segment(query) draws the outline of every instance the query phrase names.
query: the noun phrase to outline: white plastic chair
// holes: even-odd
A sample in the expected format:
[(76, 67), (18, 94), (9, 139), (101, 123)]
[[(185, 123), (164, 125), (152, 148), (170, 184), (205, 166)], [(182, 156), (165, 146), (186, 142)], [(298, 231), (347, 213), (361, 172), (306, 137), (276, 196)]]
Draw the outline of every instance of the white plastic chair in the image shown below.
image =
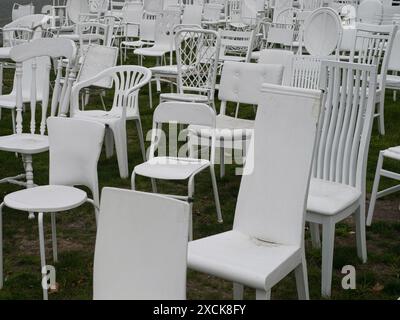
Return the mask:
[[(76, 54), (76, 46), (72, 41), (64, 39), (38, 39), (28, 43), (13, 47), (11, 51), (11, 57), (16, 63), (16, 92), (14, 98), (16, 102), (16, 119), (15, 134), (0, 137), (0, 151), (16, 153), (21, 155), (24, 166), (25, 173), (12, 177), (1, 179), (0, 183), (12, 183), (29, 188), (34, 187), (33, 176), (32, 157), (37, 154), (47, 152), (49, 145), (47, 136), (45, 135), (47, 114), (48, 108), (50, 103), (50, 114), (55, 115), (63, 110), (68, 106), (71, 89), (74, 78), (74, 73), (70, 71), (75, 66), (69, 63), (65, 69), (67, 81), (61, 84), (62, 69), (58, 68), (52, 96), (49, 100), (50, 80), (50, 58), (57, 59), (63, 57), (70, 59), (74, 61)], [(23, 103), (27, 96), (26, 85), (30, 77), (31, 81), (30, 86), (32, 90), (29, 96), (30, 106), (30, 114), (29, 125), (24, 131), (23, 124)], [(38, 69), (38, 64), (47, 63), (46, 74), (39, 74), (37, 73), (44, 70)], [(40, 98), (42, 103), (40, 109), (37, 104)], [(35, 60), (39, 61), (47, 60), (47, 62), (41, 62), (35, 63)], [(28, 73), (29, 77), (23, 75), (24, 71)], [(26, 69), (31, 65), (31, 70)], [(37, 92), (39, 88), (43, 92)], [(36, 113), (41, 114), (38, 118)]]
[[(47, 275), (45, 252), (45, 243), (43, 219), (44, 214), (51, 214), (53, 258), (54, 262), (58, 262), (56, 230), (56, 214), (79, 207), (86, 202), (93, 204), (95, 208), (99, 208), (99, 201), (97, 171), (97, 164), (101, 150), (101, 142), (104, 136), (104, 126), (94, 122), (78, 120), (67, 118), (53, 118), (48, 118), (48, 124), (50, 148), (49, 185), (37, 187), (11, 193), (4, 198), (4, 202), (0, 206), (0, 235), (2, 228), (2, 208), (7, 207), (22, 211), (32, 211), (38, 214), (39, 237), (42, 277)], [(2, 238), (0, 236), (0, 288), (2, 288), (3, 276)], [(94, 200), (88, 199), (86, 192), (72, 186), (83, 185), (91, 189)], [(48, 300), (47, 288), (43, 287), (43, 299)]]
[[(106, 153), (109, 158), (112, 154), (114, 141), (115, 145), (119, 169), (121, 178), (125, 178), (129, 177), (128, 164), (126, 120), (134, 120), (137, 127), (143, 159), (145, 159), (144, 141), (142, 131), (138, 101), (139, 90), (150, 81), (151, 75), (151, 71), (145, 67), (133, 66), (119, 66), (107, 69), (90, 79), (74, 84), (71, 96), (71, 117), (75, 117), (81, 119), (86, 119), (99, 122), (105, 124), (107, 128), (105, 144), (106, 148)], [(110, 77), (113, 81), (114, 85), (114, 93), (113, 104), (110, 111), (98, 110), (80, 110), (79, 105), (79, 94), (81, 90), (104, 80), (109, 81)]]
[[(162, 124), (175, 123), (186, 125), (199, 125), (205, 127), (206, 129), (215, 128), (216, 122), (215, 112), (210, 107), (205, 104), (197, 103), (175, 102), (166, 102), (160, 104), (155, 110), (153, 116), (153, 126), (150, 150), (148, 160), (142, 164), (135, 166), (131, 177), (132, 189), (135, 189), (135, 179), (137, 175), (144, 176), (152, 179), (153, 193), (157, 192), (155, 179), (181, 181), (188, 181), (188, 196), (167, 195), (170, 197), (186, 201), (190, 203), (190, 225), (189, 238), (193, 239), (192, 216), (192, 212), (194, 189), (194, 179), (197, 174), (209, 168), (210, 170), (216, 208), (217, 214), (218, 222), (222, 223), (222, 217), (214, 168), (215, 152), (215, 135), (213, 130), (211, 137), (207, 137), (210, 142), (210, 146), (209, 159), (199, 158), (191, 148), (189, 150), (189, 156), (185, 157), (179, 154), (178, 156), (162, 154), (162, 149), (159, 144), (162, 137)], [(158, 155), (155, 154), (158, 150)]]
[(119, 189), (105, 188), (102, 192), (102, 197), (96, 243), (94, 263), (93, 288), (93, 299), (98, 300), (143, 300), (147, 299), (178, 300), (186, 299), (187, 239), (189, 220), (189, 205), (181, 201), (157, 195)]
[(373, 120), (374, 106), (374, 95), (369, 94), (376, 86), (376, 66), (333, 61), (322, 61), (321, 77), (320, 86), (326, 93), (326, 98), (321, 116), (318, 143), (314, 160), (313, 171), (308, 198), (306, 220), (311, 223), (311, 233), (314, 247), (320, 247), (319, 224), (322, 224), (322, 277), (321, 292), (323, 296), (331, 296), (331, 290), (335, 225), (353, 214), (356, 226), (357, 253), (364, 264), (367, 260), (366, 236), (365, 231), (366, 167)]
[(20, 18), (25, 16), (32, 15), (35, 13), (35, 6), (31, 3), (32, 4), (23, 5), (16, 3), (14, 3), (12, 10), (12, 21), (14, 21)]
[(176, 101), (206, 103), (215, 109), (214, 99), (215, 87), (217, 73), (219, 52), (220, 48), (220, 38), (217, 32), (210, 30), (202, 30), (191, 28), (183, 28), (177, 31), (175, 38), (175, 42), (177, 58), (178, 72), (178, 93), (162, 93), (160, 96), (160, 102), (171, 101)]
[(173, 30), (177, 24), (178, 26), (181, 20), (180, 11), (174, 10), (169, 10), (167, 11), (163, 11), (162, 16), (157, 17), (156, 21), (155, 40), (154, 45), (150, 47), (135, 49), (134, 54), (140, 56), (140, 64), (143, 65), (143, 57), (155, 57), (158, 61), (158, 65), (162, 64), (166, 65), (166, 54), (175, 51), (175, 45), (173, 39)]
[[(139, 37), (140, 25), (142, 20), (143, 14), (143, 5), (142, 4), (132, 7), (124, 7), (122, 17), (123, 35), (122, 35), (125, 40), (120, 42), (121, 54), (121, 62), (123, 55), (123, 48), (124, 50), (125, 61), (126, 59), (126, 52), (129, 45), (132, 41), (130, 40), (133, 38)], [(154, 36), (153, 39), (154, 41)]]
[[(259, 93), (263, 83), (268, 83), (281, 85), (284, 67), (282, 64), (259, 64), (235, 62), (230, 61), (225, 63), (222, 71), (219, 89), (219, 98), (221, 102), (220, 112), (216, 119), (216, 128), (215, 133), (217, 145), (220, 149), (220, 175), (222, 178), (225, 174), (225, 160), (226, 150), (242, 150), (243, 158), (246, 158), (248, 146), (250, 142), (253, 132), (254, 124), (254, 120), (244, 119), (239, 117), (239, 104), (257, 105)], [(234, 116), (230, 116), (227, 112), (227, 105), (230, 101), (236, 103), (236, 110)], [(207, 133), (210, 137), (212, 132), (207, 132), (204, 128), (191, 126), (190, 129), (203, 136)]]
[(238, 197), (233, 228), (233, 230), (190, 242), (188, 250), (188, 267), (192, 269), (234, 282), (234, 299), (243, 299), (243, 285), (256, 289), (256, 298), (261, 300), (270, 299), (272, 287), (294, 270), (295, 274), (299, 299), (309, 299), (307, 272), (304, 248), (304, 224), (306, 199), (309, 183), (321, 96), (321, 91), (299, 89), (265, 84), (259, 97), (260, 104), (256, 119), (254, 135), (247, 159)]

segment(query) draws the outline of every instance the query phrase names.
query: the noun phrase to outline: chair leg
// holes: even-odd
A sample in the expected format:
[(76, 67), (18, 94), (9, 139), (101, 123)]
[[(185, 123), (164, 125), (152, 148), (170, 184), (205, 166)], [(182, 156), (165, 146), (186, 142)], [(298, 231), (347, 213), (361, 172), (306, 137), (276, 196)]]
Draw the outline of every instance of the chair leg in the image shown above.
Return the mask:
[(56, 263), (58, 262), (58, 258), (57, 241), (56, 222), (56, 215), (55, 213), (51, 213), (51, 219), (52, 237), (52, 245), (53, 259), (54, 263)]
[(299, 300), (309, 300), (309, 290), (308, 281), (307, 266), (304, 252), (303, 251), (302, 262), (296, 267), (295, 271), (296, 283), (298, 295)]
[(146, 159), (146, 154), (144, 140), (143, 131), (142, 127), (141, 120), (140, 118), (136, 119), (135, 118), (135, 122), (137, 129), (139, 140), (140, 147), (142, 154), (143, 160), (145, 163)]
[(217, 182), (215, 174), (214, 166), (210, 164), (210, 168), (212, 183), (214, 196), (217, 213), (217, 218), (219, 223), (222, 223), (223, 221), (220, 204), (219, 196), (218, 191)]
[(225, 175), (225, 152), (224, 143), (223, 139), (221, 139), (220, 156), (220, 178), (223, 178)]
[(373, 187), (370, 200), (368, 212), (367, 223), (366, 221), (367, 227), (371, 225), (375, 207), (377, 196), (380, 180), (380, 175), (383, 164), (383, 152), (380, 152), (377, 165), (374, 181)]
[(266, 290), (261, 290), (257, 289), (256, 292), (256, 300), (271, 300), (271, 291), (270, 289), (265, 291)]
[(120, 123), (120, 122), (116, 124), (115, 125), (115, 126), (110, 127), (113, 132), (117, 157), (118, 165), (119, 167), (120, 177), (124, 179), (129, 177), (128, 161), (127, 146), (125, 123)]
[(321, 246), (320, 232), (319, 228), (319, 224), (310, 222), (309, 224), (310, 228), (311, 237), (312, 241), (312, 244), (314, 248), (320, 248)]
[[(40, 253), (41, 264), (42, 280), (47, 274), (46, 268), (45, 247), (44, 233), (43, 220), (43, 213), (39, 213), (38, 216), (39, 237)], [(42, 283), (43, 295), (43, 300), (48, 300), (48, 291), (47, 286)]]
[(11, 112), (12, 120), (12, 124), (13, 132), (15, 135), (16, 131), (16, 120), (15, 109), (12, 109)]
[[(26, 184), (27, 184), (26, 188), (28, 189), (34, 187), (34, 183), (33, 178), (34, 178), (33, 173), (32, 159), (32, 155), (24, 155), (23, 157), (26, 176)], [(33, 212), (29, 212), (29, 219), (34, 219), (35, 217)]]
[(2, 232), (3, 234), (2, 217), (2, 212), (4, 205), (4, 203), (3, 202), (0, 206), (0, 289), (4, 288), (3, 287), (3, 237)]
[(243, 300), (244, 286), (241, 284), (237, 283), (233, 283), (233, 299), (236, 300)]
[(153, 107), (152, 92), (152, 85), (150, 80), (149, 83), (149, 90), (148, 88), (149, 94), (149, 104), (151, 110)]
[(378, 126), (379, 132), (381, 135), (385, 135), (384, 115), (384, 100), (383, 102), (381, 98), (380, 101), (378, 103), (379, 123)]
[(114, 152), (114, 139), (113, 134), (110, 128), (106, 127), (105, 138), (104, 137), (105, 142), (105, 146), (106, 158), (108, 159), (112, 157)]
[(330, 220), (323, 223), (322, 232), (322, 269), (321, 271), (322, 275), (321, 294), (326, 297), (330, 297), (331, 293), (332, 276), (333, 260), (334, 245), (335, 229), (335, 224)]
[(189, 214), (189, 241), (192, 241), (193, 239), (193, 204), (194, 186), (194, 178), (193, 176), (189, 178), (188, 185), (188, 194), (190, 211)]
[(358, 257), (365, 263), (367, 262), (367, 256), (366, 235), (365, 214), (365, 203), (362, 203), (355, 213), (356, 228), (357, 250)]

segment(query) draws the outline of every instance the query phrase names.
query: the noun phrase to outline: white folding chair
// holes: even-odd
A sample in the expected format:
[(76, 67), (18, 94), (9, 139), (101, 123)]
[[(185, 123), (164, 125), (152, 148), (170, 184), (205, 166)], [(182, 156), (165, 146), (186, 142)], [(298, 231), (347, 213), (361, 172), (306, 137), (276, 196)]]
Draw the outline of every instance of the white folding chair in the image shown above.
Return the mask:
[(243, 285), (256, 289), (256, 298), (265, 300), (271, 298), (271, 289), (292, 271), (295, 271), (299, 299), (309, 299), (307, 272), (304, 248), (304, 228), (306, 199), (308, 190), (321, 98), (321, 91), (301, 89), (265, 84), (259, 97), (260, 107), (257, 114), (253, 139), (246, 162), (237, 202), (233, 230), (190, 242), (188, 252), (188, 264), (189, 268), (234, 282), (234, 299), (243, 299)]
[[(147, 177), (152, 179), (153, 193), (157, 192), (155, 179), (181, 181), (188, 181), (188, 196), (168, 195), (171, 197), (183, 200), (190, 203), (190, 227), (189, 238), (193, 239), (192, 218), (192, 212), (194, 189), (194, 179), (197, 174), (209, 168), (210, 170), (218, 221), (222, 224), (222, 217), (214, 168), (215, 156), (215, 134), (206, 137), (210, 143), (210, 152), (207, 152), (207, 157), (197, 156), (197, 152), (189, 147), (188, 157), (177, 151), (177, 155), (170, 155), (163, 154), (164, 149), (160, 143), (163, 134), (162, 127), (163, 124), (174, 123), (185, 125), (199, 125), (205, 127), (206, 129), (215, 128), (216, 118), (215, 113), (207, 104), (180, 102), (163, 102), (155, 110), (153, 116), (153, 126), (150, 150), (148, 161), (136, 166), (133, 171), (131, 180), (132, 184), (132, 189), (135, 189), (135, 179), (137, 175)], [(188, 139), (193, 139), (190, 135)], [(196, 145), (192, 143), (188, 145)]]
[(147, 299), (174, 300), (186, 300), (187, 239), (189, 220), (189, 205), (181, 201), (157, 195), (127, 190), (104, 188), (102, 192), (102, 196), (94, 259), (93, 296), (94, 300), (143, 300)]
[(366, 236), (365, 231), (366, 167), (373, 120), (374, 104), (374, 94), (368, 94), (376, 89), (376, 66), (333, 61), (322, 61), (320, 88), (326, 92), (326, 97), (320, 123), (318, 142), (314, 160), (313, 171), (308, 198), (306, 220), (311, 223), (311, 236), (315, 247), (320, 247), (319, 225), (322, 224), (322, 279), (321, 290), (323, 296), (330, 296), (331, 293), (335, 224), (354, 214), (354, 218), (356, 226), (357, 254), (364, 264), (367, 260)]

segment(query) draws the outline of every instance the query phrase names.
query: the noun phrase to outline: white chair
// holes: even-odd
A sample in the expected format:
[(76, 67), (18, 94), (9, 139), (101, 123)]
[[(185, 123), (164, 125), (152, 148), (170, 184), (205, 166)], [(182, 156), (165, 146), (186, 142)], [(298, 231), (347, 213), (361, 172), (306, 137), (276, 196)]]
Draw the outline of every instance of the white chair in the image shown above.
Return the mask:
[(300, 48), (304, 47), (309, 54), (316, 57), (327, 57), (331, 55), (339, 56), (339, 49), (342, 37), (343, 30), (342, 23), (338, 14), (332, 8), (320, 8), (313, 11), (309, 17), (305, 21), (302, 34), (300, 41), (302, 41)]
[(197, 25), (201, 26), (202, 20), (203, 5), (186, 5), (184, 8), (182, 18), (182, 22), (180, 22), (184, 25), (189, 25), (187, 24), (193, 25)]
[(255, 38), (255, 31), (246, 31), (224, 30), (220, 29), (218, 32), (221, 39), (221, 47), (220, 52), (219, 59), (220, 65), (227, 61), (250, 62), (251, 54), (253, 49), (253, 45)]
[(93, 288), (93, 299), (98, 300), (143, 300), (147, 299), (178, 300), (186, 299), (187, 239), (189, 220), (189, 205), (181, 201), (157, 195), (119, 189), (105, 188), (102, 192), (102, 197), (96, 243), (94, 263)]
[(188, 267), (192, 269), (234, 282), (234, 299), (241, 299), (243, 295), (243, 285), (256, 289), (256, 298), (261, 300), (270, 299), (272, 287), (294, 270), (295, 274), (299, 299), (309, 299), (307, 272), (304, 248), (304, 228), (306, 199), (308, 190), (321, 96), (321, 91), (299, 89), (265, 84), (259, 97), (260, 105), (256, 119), (254, 136), (249, 152), (238, 196), (233, 230), (190, 242), (188, 250)]
[(214, 99), (215, 87), (217, 73), (219, 52), (220, 48), (220, 38), (217, 32), (210, 30), (202, 30), (190, 28), (182, 28), (176, 32), (175, 41), (178, 70), (178, 93), (162, 93), (160, 96), (160, 102), (171, 101), (176, 101), (206, 103), (215, 109)]
[[(99, 122), (105, 124), (107, 128), (105, 144), (107, 156), (111, 156), (113, 151), (113, 143), (115, 145), (119, 169), (121, 178), (125, 178), (129, 177), (128, 164), (126, 122), (128, 120), (134, 120), (137, 127), (143, 159), (145, 159), (144, 141), (142, 131), (138, 101), (139, 92), (141, 88), (149, 82), (151, 77), (151, 73), (149, 69), (143, 67), (133, 66), (119, 66), (107, 69), (95, 76), (84, 81), (74, 84), (71, 96), (71, 117), (75, 117), (81, 119), (86, 119)], [(100, 81), (108, 81), (112, 79), (114, 86), (114, 92), (113, 105), (109, 111), (99, 110), (81, 110), (79, 107), (79, 93), (83, 89), (98, 83)]]
[(321, 77), (320, 86), (326, 93), (323, 111), (321, 116), (318, 142), (314, 160), (313, 171), (308, 198), (306, 220), (311, 223), (311, 233), (314, 247), (320, 247), (319, 225), (322, 224), (322, 277), (321, 292), (323, 296), (330, 296), (331, 292), (335, 225), (339, 222), (353, 214), (356, 226), (357, 253), (364, 264), (367, 260), (366, 234), (365, 233), (366, 167), (373, 120), (374, 104), (374, 95), (368, 93), (376, 89), (376, 66), (333, 61), (322, 61)]
[(393, 193), (398, 192), (400, 188), (399, 184), (393, 186), (379, 191), (380, 178), (383, 177), (398, 181), (400, 180), (400, 174), (393, 171), (389, 170), (383, 168), (383, 164), (385, 159), (389, 159), (393, 160), (398, 161), (400, 160), (400, 147), (398, 146), (380, 151), (374, 180), (373, 187), (371, 195), (370, 200), (366, 225), (371, 226), (376, 203), (376, 200), (383, 197)]
[[(50, 148), (49, 185), (37, 187), (11, 193), (4, 198), (4, 202), (0, 206), (0, 230), (2, 230), (2, 208), (6, 207), (21, 211), (30, 211), (38, 213), (39, 239), (42, 277), (47, 275), (43, 218), (44, 214), (51, 214), (53, 261), (58, 261), (56, 230), (56, 214), (79, 207), (86, 202), (93, 204), (96, 209), (96, 218), (99, 205), (97, 166), (101, 150), (101, 142), (104, 136), (104, 126), (94, 122), (64, 118), (57, 118), (53, 117), (48, 119), (48, 124)], [(0, 288), (2, 288), (3, 276), (2, 238), (0, 236)], [(83, 185), (91, 189), (94, 200), (88, 199), (86, 192), (74, 187), (74, 185)], [(47, 287), (43, 287), (43, 295), (44, 301), (48, 299)]]
[[(69, 104), (69, 100), (72, 84), (74, 80), (74, 73), (71, 71), (74, 65), (68, 63), (65, 73), (66, 81), (61, 85), (60, 81), (62, 73), (61, 67), (57, 71), (56, 78), (54, 86), (52, 98), (49, 100), (50, 80), (50, 58), (57, 59), (63, 57), (74, 61), (76, 54), (76, 46), (71, 40), (61, 39), (38, 39), (28, 43), (13, 47), (11, 51), (11, 57), (16, 63), (16, 112), (16, 119), (15, 134), (0, 137), (0, 151), (15, 153), (21, 154), (24, 167), (24, 174), (6, 178), (0, 180), (0, 184), (7, 182), (30, 188), (34, 186), (33, 176), (32, 157), (37, 154), (47, 152), (49, 145), (47, 136), (45, 135), (47, 114), (50, 101), (50, 114), (55, 115), (61, 110), (65, 110)], [(29, 73), (31, 81), (30, 87), (32, 90), (30, 96), (30, 114), (29, 125), (24, 131), (23, 124), (23, 104), (26, 91), (23, 72), (27, 72), (27, 66), (31, 66), (31, 70)], [(39, 75), (38, 64), (34, 61), (43, 59), (47, 59), (46, 75)], [(38, 98), (42, 98), (41, 108), (37, 106)], [(35, 88), (42, 88), (43, 91), (39, 94)], [(44, 83), (38, 84), (39, 80)], [(41, 114), (39, 118), (36, 113)], [(26, 77), (25, 81), (30, 81)]]
[[(282, 81), (284, 66), (280, 64), (275, 65), (246, 63), (229, 61), (225, 63), (222, 71), (218, 96), (221, 102), (220, 112), (216, 119), (216, 128), (215, 133), (217, 145), (220, 149), (220, 173), (221, 179), (225, 174), (225, 164), (232, 164), (233, 155), (228, 162), (225, 159), (227, 150), (241, 150), (243, 156), (239, 158), (235, 152), (235, 158), (236, 162), (246, 158), (248, 146), (253, 133), (254, 121), (249, 119), (244, 119), (239, 117), (239, 104), (258, 105), (258, 96), (263, 83), (268, 83), (281, 85)], [(205, 128), (191, 126), (190, 129), (203, 136), (207, 133), (210, 137), (212, 132), (206, 132)], [(236, 105), (236, 110), (233, 117), (227, 111), (229, 102), (234, 102)]]
[[(129, 10), (126, 6), (123, 11), (122, 21), (123, 31), (123, 35), (124, 41), (121, 41), (120, 45), (121, 51), (121, 61), (122, 63), (123, 51), (124, 47), (125, 59), (126, 61), (126, 51), (129, 46), (129, 43), (132, 43), (131, 39), (139, 37), (140, 25), (142, 20), (143, 14), (143, 7), (141, 3), (140, 6), (130, 7), (129, 6)], [(154, 41), (154, 35), (153, 38)]]
[(172, 10), (164, 11), (163, 14), (156, 19), (156, 26), (155, 41), (153, 46), (144, 48), (135, 49), (134, 54), (139, 56), (140, 58), (141, 65), (143, 65), (143, 57), (153, 57), (158, 60), (157, 64), (159, 65), (163, 64), (166, 65), (166, 55), (171, 52), (175, 51), (175, 45), (173, 39), (173, 30), (175, 26), (180, 24), (180, 11)]
[[(132, 189), (135, 189), (135, 179), (137, 175), (152, 178), (153, 192), (157, 192), (155, 179), (181, 181), (188, 181), (188, 196), (168, 195), (171, 197), (186, 201), (190, 203), (190, 225), (189, 238), (193, 239), (192, 216), (192, 212), (194, 189), (194, 179), (197, 174), (209, 168), (210, 170), (218, 221), (222, 224), (222, 217), (214, 168), (215, 152), (215, 133), (206, 138), (210, 140), (210, 152), (206, 154), (210, 158), (205, 160), (205, 157), (198, 157), (193, 149), (189, 147), (189, 156), (183, 155), (179, 152), (175, 155), (171, 155), (163, 154), (164, 149), (160, 143), (162, 136), (162, 124), (175, 123), (186, 125), (199, 125), (208, 129), (215, 128), (216, 122), (215, 112), (207, 105), (199, 103), (173, 102), (166, 102), (160, 104), (155, 110), (153, 116), (153, 126), (149, 156), (148, 161), (135, 167), (133, 171), (131, 180), (132, 184)], [(189, 139), (193, 138), (189, 135)]]
[(363, 0), (357, 8), (357, 19), (356, 17), (357, 22), (359, 22), (367, 24), (380, 24), (381, 20), (382, 20), (383, 10), (383, 6), (381, 1), (379, 0)]
[(400, 90), (400, 74), (399, 76), (400, 68), (400, 62), (398, 58), (400, 53), (400, 32), (396, 32), (393, 40), (392, 51), (390, 55), (387, 68), (388, 72), (386, 75), (386, 89), (390, 89), (393, 90), (393, 101), (397, 101), (397, 91)]
[[(144, 12), (139, 25), (139, 39), (134, 41), (127, 39), (121, 42), (120, 45), (121, 55), (124, 50), (124, 60), (126, 60), (127, 54), (127, 49), (135, 49), (154, 45), (156, 31), (157, 19), (158, 15), (148, 13)], [(122, 55), (121, 60), (122, 62)], [(140, 60), (140, 55), (139, 58)]]
[(378, 66), (378, 79), (377, 88), (375, 91), (375, 100), (377, 107), (377, 111), (374, 117), (378, 118), (378, 128), (381, 135), (385, 135), (384, 113), (385, 92), (387, 71), (388, 64), (391, 54), (394, 37), (398, 29), (398, 25), (384, 25), (358, 24), (357, 27), (354, 44), (350, 54), (350, 61), (365, 64), (370, 64)]
[(12, 10), (12, 20), (14, 21), (22, 17), (30, 15), (33, 15), (35, 10), (35, 6), (31, 3), (32, 4), (23, 5), (16, 3), (14, 3)]
[(260, 51), (258, 62), (260, 64), (276, 64), (284, 66), (283, 70), (282, 85), (287, 86), (291, 86), (292, 80), (292, 76), (293, 60), (294, 54), (292, 51), (277, 49), (265, 49)]

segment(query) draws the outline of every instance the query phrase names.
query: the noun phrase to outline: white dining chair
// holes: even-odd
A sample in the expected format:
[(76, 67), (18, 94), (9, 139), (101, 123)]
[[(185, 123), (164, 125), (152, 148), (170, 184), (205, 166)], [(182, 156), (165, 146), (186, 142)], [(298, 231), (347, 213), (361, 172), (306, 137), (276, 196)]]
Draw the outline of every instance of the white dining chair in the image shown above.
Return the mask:
[(372, 65), (351, 63), (326, 60), (322, 62), (320, 88), (326, 92), (326, 97), (320, 123), (318, 142), (314, 160), (313, 171), (308, 198), (306, 220), (311, 223), (311, 234), (314, 247), (320, 247), (319, 225), (322, 225), (322, 272), (321, 294), (328, 297), (331, 295), (334, 244), (336, 224), (353, 214), (356, 226), (357, 254), (364, 264), (367, 260), (366, 234), (365, 229), (366, 167), (374, 113), (375, 96), (368, 93), (376, 89), (376, 66)]
[[(76, 54), (76, 46), (71, 40), (63, 39), (38, 39), (28, 43), (13, 47), (11, 51), (11, 57), (16, 64), (16, 75), (15, 80), (16, 84), (15, 95), (16, 107), (15, 134), (0, 136), (0, 151), (20, 154), (22, 159), (24, 169), (24, 173), (16, 176), (1, 179), (0, 183), (10, 183), (19, 185), (28, 188), (34, 188), (32, 159), (34, 155), (40, 154), (48, 151), (49, 145), (48, 139), (46, 135), (46, 121), (48, 114), (48, 108), (50, 104), (50, 114), (54, 115), (58, 114), (59, 110), (64, 110), (68, 105), (72, 84), (75, 78), (73, 70), (74, 64), (68, 64), (64, 72), (66, 80), (62, 85), (60, 79), (61, 79), (62, 70), (58, 68), (51, 99), (49, 98), (50, 84), (50, 58), (57, 59), (63, 57), (74, 61)], [(30, 83), (31, 92), (29, 98), (30, 116), (26, 121), (27, 126), (23, 126), (23, 119), (29, 116), (25, 113), (23, 114), (23, 109), (24, 97), (26, 93), (25, 87), (29, 81)], [(43, 69), (38, 69), (38, 65), (46, 62), (45, 74), (38, 74)], [(24, 78), (23, 72), (27, 72), (31, 77), (30, 79)], [(41, 107), (37, 106), (39, 97), (41, 100)], [(38, 93), (37, 88), (42, 88), (42, 92)], [(27, 71), (27, 66), (31, 66), (31, 71)]]
[[(139, 92), (142, 87), (150, 82), (151, 75), (151, 71), (145, 67), (130, 65), (109, 68), (103, 71), (91, 78), (74, 84), (71, 95), (71, 117), (75, 117), (81, 119), (87, 119), (105, 124), (107, 128), (106, 133), (106, 152), (108, 156), (112, 155), (113, 145), (115, 143), (116, 152), (121, 179), (129, 177), (128, 164), (126, 120), (134, 120), (137, 126), (140, 145), (142, 153), (143, 159), (145, 159), (144, 141), (143, 136), (139, 108)], [(109, 81), (112, 80), (114, 87), (114, 91), (113, 104), (109, 111), (101, 110), (81, 110), (79, 100), (81, 90), (102, 81)]]
[[(50, 117), (47, 122), (48, 126), (50, 150), (49, 177), (49, 184), (11, 193), (5, 196), (4, 200), (0, 207), (0, 230), (2, 230), (2, 209), (6, 207), (21, 211), (38, 213), (39, 242), (42, 278), (47, 275), (45, 248), (44, 223), (43, 222), (44, 214), (50, 214), (51, 221), (53, 257), (54, 262), (58, 261), (56, 229), (56, 215), (78, 207), (87, 202), (91, 203), (95, 207), (96, 219), (98, 215), (99, 199), (97, 169), (97, 163), (99, 159), (105, 126), (95, 122), (65, 118)], [(0, 236), (0, 288), (2, 288), (3, 280), (2, 238)], [(76, 188), (75, 185), (82, 185), (88, 187), (93, 195), (93, 200), (89, 199), (86, 192)], [(43, 286), (43, 299), (48, 300), (48, 288)]]
[(181, 201), (157, 195), (128, 190), (109, 188), (103, 188), (99, 222), (97, 232), (94, 262), (93, 287), (93, 299), (98, 300), (146, 300), (150, 299), (171, 300), (186, 300), (187, 238), (189, 223), (189, 205)]
[(174, 123), (184, 125), (197, 125), (205, 127), (206, 129), (215, 128), (216, 122), (216, 116), (214, 110), (205, 104), (199, 103), (175, 102), (163, 102), (155, 110), (153, 116), (153, 125), (149, 155), (147, 161), (135, 167), (132, 173), (131, 182), (133, 191), (136, 187), (136, 176), (144, 176), (152, 179), (152, 183), (153, 193), (157, 192), (155, 180), (188, 181), (188, 196), (169, 195), (170, 197), (179, 199), (190, 203), (190, 225), (189, 238), (193, 239), (192, 216), (192, 211), (194, 191), (194, 180), (196, 175), (201, 172), (208, 169), (210, 170), (212, 185), (216, 207), (218, 222), (222, 223), (222, 218), (217, 185), (214, 168), (215, 158), (215, 134), (213, 130), (211, 137), (207, 136), (205, 137), (210, 143), (210, 151), (203, 157), (203, 152), (199, 157), (193, 148), (189, 148), (188, 152), (183, 155), (180, 151), (170, 155), (163, 154), (164, 150), (162, 144), (162, 125)]
[(234, 299), (242, 299), (244, 285), (256, 290), (256, 298), (262, 300), (271, 299), (271, 289), (291, 272), (295, 271), (299, 299), (309, 299), (308, 282), (304, 246), (304, 231), (306, 199), (308, 190), (321, 98), (321, 91), (300, 89), (269, 84), (264, 84), (259, 97), (259, 108), (256, 119), (253, 139), (247, 158), (237, 201), (233, 229), (227, 232), (221, 233), (190, 242), (188, 250), (188, 268), (215, 276), (234, 283)]

